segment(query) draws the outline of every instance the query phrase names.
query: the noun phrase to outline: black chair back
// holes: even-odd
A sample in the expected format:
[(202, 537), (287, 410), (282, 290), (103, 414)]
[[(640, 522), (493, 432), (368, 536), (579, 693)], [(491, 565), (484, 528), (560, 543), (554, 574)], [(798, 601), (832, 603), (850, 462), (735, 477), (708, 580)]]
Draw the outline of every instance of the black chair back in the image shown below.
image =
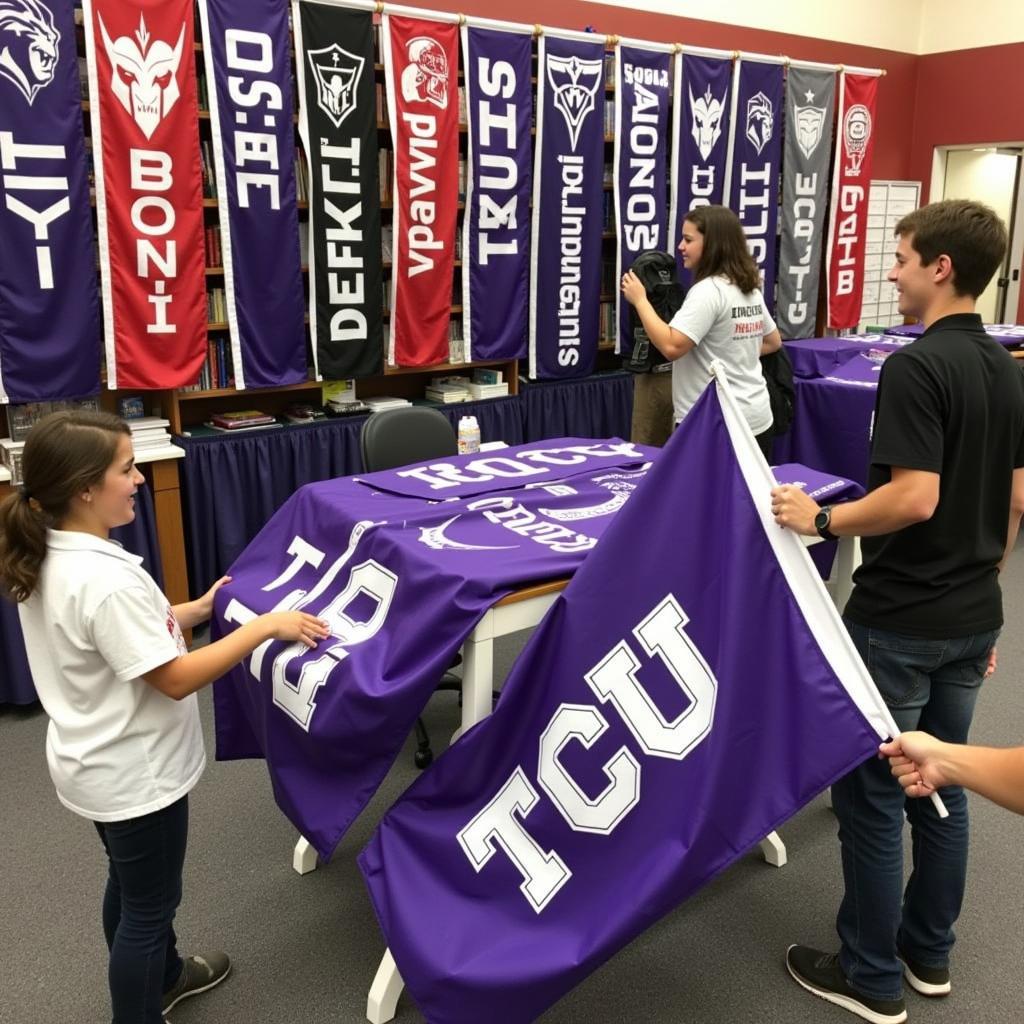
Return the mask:
[(410, 406), (371, 414), (364, 423), (360, 436), (363, 471), (368, 473), (400, 467), (429, 459), (455, 455), (458, 449), (456, 432), (448, 420), (439, 410), (421, 406)]

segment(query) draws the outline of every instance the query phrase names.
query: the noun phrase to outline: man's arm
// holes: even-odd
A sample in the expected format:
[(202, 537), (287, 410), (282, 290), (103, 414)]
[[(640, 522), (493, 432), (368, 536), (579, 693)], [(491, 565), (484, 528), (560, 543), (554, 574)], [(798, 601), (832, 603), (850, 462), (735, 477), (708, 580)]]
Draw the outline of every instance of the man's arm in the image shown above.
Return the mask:
[(945, 743), (923, 732), (908, 732), (889, 743), (880, 745), (880, 753), (889, 759), (892, 773), (910, 797), (927, 796), (943, 786), (958, 785), (965, 787), (1019, 814), (1024, 814), (1024, 747), (1002, 749)]
[(998, 567), (1001, 573), (1015, 547), (1022, 515), (1024, 515), (1024, 468), (1017, 468), (1013, 472), (1011, 499), (1006, 543), (1003, 556)]
[[(940, 475), (932, 472), (892, 467), (890, 481), (874, 490), (861, 499), (833, 506), (829, 531), (839, 536), (873, 536), (891, 533), (931, 518), (939, 501)], [(821, 507), (801, 489), (792, 485), (781, 485), (771, 491), (772, 511), (777, 523), (803, 535), (816, 536), (814, 519)]]

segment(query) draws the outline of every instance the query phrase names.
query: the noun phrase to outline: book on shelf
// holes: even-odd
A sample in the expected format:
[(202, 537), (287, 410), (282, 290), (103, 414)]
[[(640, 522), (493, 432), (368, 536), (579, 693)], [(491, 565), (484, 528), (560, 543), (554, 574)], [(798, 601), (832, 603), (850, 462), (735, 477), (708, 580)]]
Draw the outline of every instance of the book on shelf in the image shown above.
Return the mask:
[(0, 443), (0, 460), (10, 473), (12, 485), (19, 486), (22, 482), (22, 457), (24, 446), (24, 441), (15, 441), (9, 438), (1, 438)]
[(19, 404), (11, 404), (7, 406), (8, 423), (11, 439), (15, 441), (23, 441), (33, 426), (41, 419), (53, 412), (69, 410), (80, 411), (100, 411), (97, 397), (78, 400), (60, 400)]
[(356, 401), (356, 379), (340, 379), (338, 380), (323, 380), (321, 388), (322, 400), (324, 404), (344, 404)]
[(268, 423), (263, 423), (244, 425), (233, 427), (224, 427), (216, 424), (212, 421), (207, 421), (202, 425), (206, 428), (217, 433), (230, 434), (262, 430), (283, 429), (283, 424), (279, 422), (275, 421)]
[(375, 396), (363, 399), (364, 404), (368, 407), (371, 412), (378, 412), (396, 408), (401, 408), (412, 404), (406, 399), (393, 396)]
[(472, 383), (479, 384), (498, 384), (503, 382), (503, 371), (492, 368), (484, 368), (478, 367), (473, 369), (472, 374)]
[(448, 383), (429, 384), (425, 389), (425, 396), (428, 400), (444, 404), (463, 402), (470, 398), (470, 388), (461, 385)]
[(509, 396), (508, 382), (506, 382), (491, 384), (484, 384), (472, 383), (469, 387), (470, 396), (475, 400)]
[(359, 415), (366, 415), (371, 411), (369, 406), (362, 401), (358, 400), (342, 403), (332, 403), (325, 405), (324, 410), (328, 418), (336, 418)]
[(265, 425), (275, 422), (275, 417), (260, 410), (238, 410), (212, 414), (210, 418), (212, 424), (227, 429), (240, 429), (248, 426)]

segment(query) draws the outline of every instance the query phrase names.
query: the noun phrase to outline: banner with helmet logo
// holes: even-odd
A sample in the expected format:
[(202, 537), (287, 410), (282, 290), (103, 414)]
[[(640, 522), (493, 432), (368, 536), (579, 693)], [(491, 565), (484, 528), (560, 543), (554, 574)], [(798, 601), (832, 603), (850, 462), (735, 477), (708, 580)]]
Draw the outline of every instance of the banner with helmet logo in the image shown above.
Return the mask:
[(528, 333), (532, 98), (532, 38), (528, 31), (518, 33), (465, 26), (461, 27), (467, 103), (467, 174), (463, 242), (462, 294), (466, 360), (525, 358)]
[(207, 315), (202, 192), (194, 47), (193, 3), (189, 0), (83, 0), (95, 162), (96, 200), (108, 386), (112, 388), (174, 388), (194, 384), (207, 355)]
[(732, 125), (726, 171), (728, 204), (737, 214), (743, 226), (751, 253), (761, 272), (764, 301), (769, 312), (773, 310), (777, 255), (777, 226), (782, 147), (783, 68), (781, 64), (738, 59), (734, 67)]
[[(700, 205), (725, 205), (725, 177), (731, 106), (730, 102), (732, 63), (730, 59), (693, 56), (687, 54), (674, 60), (674, 112), (669, 244), (674, 252), (682, 236), (682, 227), (687, 213)], [(677, 272), (681, 282), (687, 287), (692, 279), (690, 271), (684, 268), (681, 255), (676, 251)]]
[(100, 386), (99, 311), (72, 0), (5, 0), (0, 7), (0, 301), (0, 402), (31, 402), (61, 398), (80, 398), (96, 394)]
[(211, 139), (218, 196), (225, 299), (236, 388), (282, 386), (307, 378), (303, 293), (296, 207), (295, 160), (288, 9), (274, 0), (199, 0), (211, 125)]
[(853, 327), (859, 324), (863, 289), (866, 230), (878, 81), (877, 77), (843, 72), (841, 76), (837, 147), (831, 203), (828, 249), (828, 327), (838, 329)]
[(388, 363), (403, 366), (427, 366), (448, 361), (458, 202), (458, 25), (384, 14), (382, 18), (384, 62), (394, 155), (393, 262)]
[(593, 371), (598, 342), (601, 283), (601, 248), (603, 209), (604, 123), (604, 41), (577, 41), (542, 35), (538, 41), (536, 128), (531, 266), (529, 377), (543, 379), (587, 376)]
[(775, 318), (782, 337), (787, 339), (811, 337), (815, 331), (828, 185), (835, 97), (835, 74), (831, 71), (789, 67), (786, 88), (786, 106), (778, 298)]
[[(615, 55), (616, 85), (614, 179), (614, 193), (618, 238), (616, 282), (643, 251), (669, 249), (674, 243), (667, 239), (667, 146), (668, 110), (671, 93), (670, 80), (671, 54), (634, 46), (618, 46)], [(615, 349), (618, 353), (631, 351), (633, 343), (629, 305), (616, 288), (617, 326)]]
[(314, 367), (318, 378), (339, 379), (380, 374), (383, 363), (383, 281), (376, 97), (372, 13), (312, 2), (292, 3), (300, 105), (299, 131), (309, 164), (309, 313)]

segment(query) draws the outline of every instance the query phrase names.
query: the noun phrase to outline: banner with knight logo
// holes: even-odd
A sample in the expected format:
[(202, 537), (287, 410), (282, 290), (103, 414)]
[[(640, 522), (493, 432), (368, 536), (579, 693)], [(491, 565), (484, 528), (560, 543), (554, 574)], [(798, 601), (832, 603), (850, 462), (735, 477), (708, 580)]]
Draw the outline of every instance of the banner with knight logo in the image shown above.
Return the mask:
[(671, 251), (675, 253), (679, 280), (688, 287), (693, 277), (683, 265), (681, 256), (676, 250), (682, 235), (682, 227), (686, 214), (699, 205), (725, 205), (725, 177), (730, 121), (731, 60), (685, 54), (676, 57), (674, 69), (674, 110), (669, 242)]
[(467, 360), (525, 358), (528, 332), (532, 98), (531, 74), (532, 38), (528, 31), (516, 33), (463, 25), (461, 32), (466, 82), (467, 118), (467, 173), (463, 241), (464, 262), (462, 271), (463, 333)]
[(531, 266), (529, 377), (544, 379), (587, 376), (593, 371), (598, 343), (601, 284), (601, 241), (603, 229), (604, 102), (604, 38), (592, 42), (542, 35), (538, 41), (536, 128)]
[(195, 382), (207, 355), (207, 314), (202, 191), (194, 49), (193, 0), (83, 0), (95, 169), (96, 201), (108, 388), (178, 388)]
[(835, 95), (835, 74), (831, 71), (790, 66), (787, 78), (780, 253), (776, 321), (783, 339), (812, 337), (815, 331), (828, 187)]
[(61, 398), (84, 398), (100, 390), (100, 336), (98, 299), (72, 0), (6, 0), (0, 8), (0, 302), (0, 402), (24, 403)]
[(742, 222), (750, 250), (762, 273), (762, 291), (766, 307), (771, 311), (774, 305), (779, 184), (782, 150), (781, 125), (784, 74), (782, 64), (738, 59), (734, 71), (731, 135), (727, 160), (728, 203)]
[(236, 388), (282, 386), (306, 380), (304, 307), (296, 207), (295, 152), (287, 8), (274, 0), (199, 0), (211, 124), (211, 137), (218, 196), (225, 297)]
[(828, 327), (839, 329), (854, 327), (859, 323), (862, 301), (868, 203), (873, 152), (878, 79), (875, 75), (852, 74), (844, 71), (841, 76), (837, 147), (831, 203), (828, 245)]
[(318, 379), (337, 379), (368, 376), (381, 373), (384, 350), (383, 309), (384, 305), (376, 98), (372, 13), (364, 10), (345, 9), (335, 5), (293, 0), (292, 12), (297, 60), (296, 78), (300, 102), (299, 132), (309, 165), (309, 310), (314, 366)]
[[(667, 236), (667, 149), (671, 54), (634, 46), (619, 45), (615, 51), (616, 120), (613, 174), (617, 232), (618, 236), (616, 282), (641, 253), (648, 250), (671, 250), (673, 243)], [(616, 352), (630, 352), (633, 344), (629, 305), (616, 288), (617, 325)]]
[(394, 155), (393, 260), (388, 363), (403, 366), (425, 366), (448, 362), (458, 198), (458, 100), (457, 95), (458, 25), (383, 14), (382, 20), (383, 54)]

